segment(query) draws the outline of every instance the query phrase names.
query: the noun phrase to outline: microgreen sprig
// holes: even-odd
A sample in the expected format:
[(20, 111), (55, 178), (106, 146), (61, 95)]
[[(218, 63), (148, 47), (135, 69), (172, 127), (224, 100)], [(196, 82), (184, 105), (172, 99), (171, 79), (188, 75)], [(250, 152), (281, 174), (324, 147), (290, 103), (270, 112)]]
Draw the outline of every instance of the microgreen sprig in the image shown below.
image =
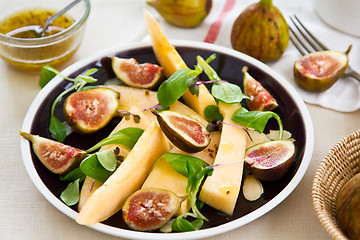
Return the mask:
[(74, 83), (74, 85), (65, 90), (57, 96), (52, 105), (50, 115), (50, 119), (49, 130), (53, 137), (55, 137), (60, 143), (64, 140), (66, 136), (66, 128), (64, 124), (60, 120), (54, 116), (54, 113), (56, 105), (60, 100), (64, 96), (74, 90), (79, 91), (84, 88), (87, 83), (94, 83), (98, 80), (90, 76), (92, 74), (98, 70), (94, 68), (87, 70), (84, 74), (80, 75), (79, 74), (76, 78), (72, 78), (65, 76), (55, 69), (48, 65), (47, 65), (42, 68), (39, 83), (40, 87), (44, 87), (53, 77), (57, 75), (66, 80)]

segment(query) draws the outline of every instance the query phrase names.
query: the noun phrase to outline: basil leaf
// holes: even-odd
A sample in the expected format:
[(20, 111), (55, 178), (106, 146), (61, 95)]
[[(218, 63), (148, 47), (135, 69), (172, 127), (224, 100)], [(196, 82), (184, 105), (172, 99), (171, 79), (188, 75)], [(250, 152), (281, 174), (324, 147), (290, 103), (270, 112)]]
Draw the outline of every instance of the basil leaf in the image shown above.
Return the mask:
[(237, 103), (241, 102), (244, 98), (248, 98), (242, 93), (241, 88), (237, 85), (226, 82), (220, 82), (216, 84), (213, 84), (211, 91), (212, 95), (218, 100), (229, 104)]
[(106, 170), (100, 163), (95, 153), (86, 158), (81, 162), (80, 167), (81, 170), (85, 175), (90, 177), (100, 182), (104, 183), (107, 179), (113, 172)]
[(160, 104), (164, 107), (168, 107), (171, 105), (183, 95), (187, 90), (189, 86), (188, 87), (188, 82), (196, 78), (201, 72), (201, 70), (199, 69), (192, 70), (188, 68), (184, 68), (186, 69), (181, 69), (177, 71), (169, 78), (161, 84), (158, 90), (157, 97), (158, 100)]
[(97, 158), (100, 163), (105, 169), (109, 171), (113, 171), (116, 169), (117, 165), (117, 159), (114, 153), (110, 150), (104, 150), (106, 151), (101, 151), (96, 153)]
[(110, 136), (105, 138), (92, 147), (85, 151), (88, 152), (92, 152), (105, 145), (114, 144), (120, 144), (131, 149), (132, 149), (135, 144), (144, 131), (143, 129), (133, 127), (129, 127), (121, 130)]
[(269, 111), (252, 111), (244, 112), (241, 107), (240, 109), (235, 112), (232, 117), (232, 120), (246, 127), (248, 127), (252, 128), (261, 133), (263, 133), (264, 130), (269, 119), (273, 117), (277, 120), (279, 127), (279, 139), (282, 139), (283, 131), (283, 126), (282, 122), (280, 118), (276, 113)]
[(69, 183), (66, 189), (61, 193), (60, 197), (61, 199), (66, 205), (71, 206), (76, 204), (79, 200), (79, 185), (80, 179), (78, 179), (73, 182)]
[(57, 74), (56, 72), (52, 71), (50, 66), (46, 65), (41, 70), (41, 72), (39, 82), (39, 86), (42, 88), (56, 76)]
[(82, 172), (80, 168), (78, 167), (71, 171), (67, 174), (64, 176), (60, 176), (60, 180), (63, 181), (73, 181), (77, 179), (80, 179), (80, 183), (81, 182), (85, 179), (86, 175)]
[(50, 120), (49, 129), (50, 133), (60, 142), (61, 142), (65, 139), (66, 135), (66, 128), (63, 123), (59, 120), (53, 115), (52, 114)]
[(206, 118), (211, 120), (214, 121), (223, 121), (223, 117), (219, 110), (218, 106), (214, 105), (208, 105), (204, 110), (204, 114)]

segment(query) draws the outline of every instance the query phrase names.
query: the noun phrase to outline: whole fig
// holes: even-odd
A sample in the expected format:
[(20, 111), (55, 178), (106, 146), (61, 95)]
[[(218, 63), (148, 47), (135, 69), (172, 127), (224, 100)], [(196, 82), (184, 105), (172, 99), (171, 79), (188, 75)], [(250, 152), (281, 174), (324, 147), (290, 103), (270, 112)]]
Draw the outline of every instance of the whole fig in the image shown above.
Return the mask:
[(260, 0), (259, 2), (249, 6), (243, 11), (240, 14), (233, 24), (231, 35), (231, 44), (234, 49), (249, 55), (263, 62), (268, 62), (277, 59), (283, 54), (287, 47), (289, 39), (289, 28), (280, 10), (273, 5), (271, 0)]
[(360, 221), (359, 223), (360, 215), (360, 172), (348, 180), (341, 190), (337, 198), (336, 207), (336, 216), (339, 223), (342, 229), (349, 239), (355, 240), (356, 239), (360, 239)]
[(185, 28), (190, 28), (198, 26), (202, 23), (209, 13), (212, 7), (212, 0), (184, 0), (180, 1), (168, 0), (147, 0), (147, 3), (156, 9), (161, 16), (168, 22), (174, 25)]

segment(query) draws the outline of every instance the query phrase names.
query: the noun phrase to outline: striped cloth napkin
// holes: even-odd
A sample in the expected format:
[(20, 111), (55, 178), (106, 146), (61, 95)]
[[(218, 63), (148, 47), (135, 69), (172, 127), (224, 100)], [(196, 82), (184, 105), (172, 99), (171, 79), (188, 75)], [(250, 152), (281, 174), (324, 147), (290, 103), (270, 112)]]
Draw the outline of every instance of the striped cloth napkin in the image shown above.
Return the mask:
[[(188, 29), (176, 27), (166, 23), (154, 9), (149, 9), (158, 20), (164, 32), (169, 39), (191, 40), (210, 43), (232, 48), (230, 40), (232, 26), (238, 15), (248, 6), (253, 3), (257, 2), (257, 0), (213, 0), (213, 6), (209, 15), (201, 25), (195, 28)], [(306, 103), (317, 105), (330, 109), (342, 112), (351, 112), (360, 109), (360, 84), (357, 80), (347, 77), (343, 77), (328, 90), (321, 93), (311, 93), (300, 88), (295, 82), (293, 74), (293, 65), (301, 56), (290, 41), (288, 47), (285, 52), (279, 59), (267, 64), (284, 77), (295, 88)], [(360, 53), (360, 39), (338, 31), (330, 27), (323, 22), (316, 13), (311, 0), (278, 1), (274, 0), (273, 4), (280, 9), (290, 26), (290, 21), (288, 17), (296, 14), (313, 33), (331, 49), (341, 51), (345, 51), (351, 43), (353, 47), (349, 55), (350, 65), (356, 70), (360, 71), (360, 59), (357, 57)]]

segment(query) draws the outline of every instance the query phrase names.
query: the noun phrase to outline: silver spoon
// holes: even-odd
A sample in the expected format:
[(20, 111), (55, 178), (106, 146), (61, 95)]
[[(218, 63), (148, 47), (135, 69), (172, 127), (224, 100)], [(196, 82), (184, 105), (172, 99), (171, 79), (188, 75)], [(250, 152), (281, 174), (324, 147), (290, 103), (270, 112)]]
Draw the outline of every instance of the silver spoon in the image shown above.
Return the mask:
[(36, 31), (39, 36), (44, 37), (48, 27), (53, 23), (53, 21), (66, 12), (77, 4), (83, 0), (75, 0), (64, 8), (55, 14), (49, 17), (46, 21), (42, 28), (40, 28)]

